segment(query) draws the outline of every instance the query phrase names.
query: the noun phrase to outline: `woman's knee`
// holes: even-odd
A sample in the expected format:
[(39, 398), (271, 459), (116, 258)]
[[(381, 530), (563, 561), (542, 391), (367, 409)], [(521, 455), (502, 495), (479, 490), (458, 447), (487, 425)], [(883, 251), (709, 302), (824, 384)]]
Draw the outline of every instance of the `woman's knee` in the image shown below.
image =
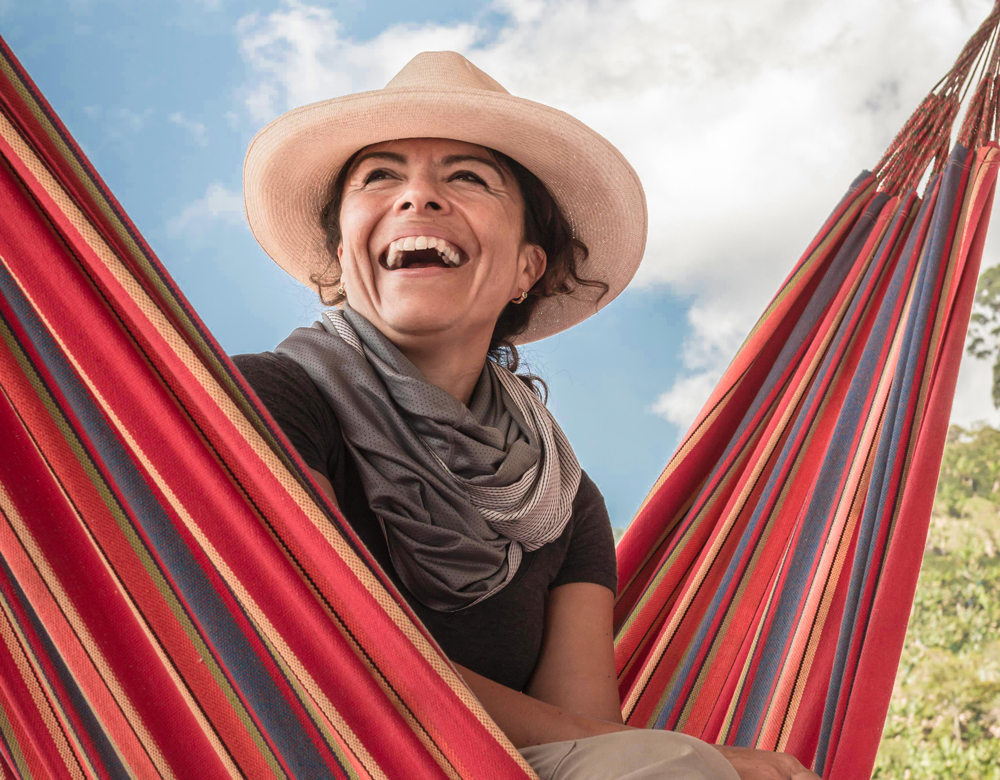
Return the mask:
[(587, 738), (530, 747), (520, 751), (542, 780), (653, 780), (668, 780), (673, 777), (689, 780), (738, 780), (738, 775), (726, 759), (715, 748), (700, 740), (680, 733), (657, 730), (636, 729)]

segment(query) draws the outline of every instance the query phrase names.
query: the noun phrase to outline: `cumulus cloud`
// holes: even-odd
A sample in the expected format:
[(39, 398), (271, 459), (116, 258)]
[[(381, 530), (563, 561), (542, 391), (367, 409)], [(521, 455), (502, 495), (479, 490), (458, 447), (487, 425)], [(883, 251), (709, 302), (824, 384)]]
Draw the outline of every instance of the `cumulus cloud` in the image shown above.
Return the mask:
[[(635, 167), (646, 189), (650, 216), (649, 245), (635, 284), (667, 286), (692, 300), (682, 373), (650, 409), (684, 428), (787, 272), (857, 173), (875, 163), (903, 121), (953, 61), (963, 43), (992, 6), (991, 0), (814, 0), (702, 1), (662, 0), (496, 0), (495, 7), (507, 20), (492, 31), (472, 24), (390, 26), (368, 41), (351, 40), (330, 10), (292, 1), (270, 15), (252, 14), (240, 21), (241, 50), (252, 75), (242, 92), (245, 109), (259, 124), (296, 105), (384, 85), (412, 56), (422, 50), (451, 49), (463, 53), (515, 94), (560, 108), (581, 119), (617, 145)], [(988, 411), (990, 394), (960, 387), (960, 396)], [(985, 262), (994, 262), (992, 245)]]
[(219, 221), (233, 225), (243, 224), (243, 200), (241, 194), (230, 190), (220, 183), (212, 183), (207, 188), (204, 196), (190, 204), (177, 216), (168, 222), (167, 228), (169, 232), (175, 235), (198, 233)]
[(388, 28), (372, 40), (359, 43), (345, 37), (342, 26), (331, 10), (291, 0), (280, 10), (264, 15), (255, 12), (242, 18), (236, 27), (241, 39), (241, 53), (254, 72), (254, 79), (240, 91), (251, 118), (262, 123), (295, 106), (357, 91), (380, 88), (417, 52), (429, 49), (450, 49), (467, 52), (485, 32), (472, 25), (399, 25)]

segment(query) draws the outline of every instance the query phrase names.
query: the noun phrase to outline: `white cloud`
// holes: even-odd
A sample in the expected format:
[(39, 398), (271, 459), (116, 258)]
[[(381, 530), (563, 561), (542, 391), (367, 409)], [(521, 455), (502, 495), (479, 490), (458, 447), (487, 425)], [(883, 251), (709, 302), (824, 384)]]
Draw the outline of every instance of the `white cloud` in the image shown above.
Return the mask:
[(169, 117), (169, 120), (191, 133), (198, 144), (202, 146), (207, 146), (206, 128), (204, 124), (187, 119), (180, 111), (172, 113)]
[(90, 118), (96, 120), (103, 116), (107, 117), (105, 123), (107, 127), (106, 133), (113, 138), (121, 138), (130, 132), (138, 132), (144, 129), (154, 112), (151, 106), (140, 112), (124, 107), (107, 112), (103, 111), (99, 105), (93, 105), (84, 109)]
[(262, 123), (292, 107), (343, 94), (382, 87), (415, 53), (428, 49), (468, 50), (482, 32), (470, 24), (390, 27), (371, 41), (357, 43), (344, 37), (342, 27), (330, 10), (291, 0), (282, 9), (263, 16), (255, 12), (242, 18), (237, 25), (243, 56), (256, 73), (255, 81), (242, 89), (243, 103), (253, 118)]
[(199, 233), (217, 221), (232, 225), (243, 224), (244, 206), (242, 196), (219, 183), (213, 183), (208, 186), (204, 196), (187, 206), (181, 214), (169, 221), (167, 228), (170, 233), (177, 235), (184, 234)]
[(721, 372), (713, 370), (706, 370), (701, 372), (688, 375), (677, 380), (669, 390), (661, 394), (649, 410), (684, 430), (689, 426), (721, 377)]
[[(617, 145), (637, 170), (647, 192), (650, 217), (649, 247), (635, 284), (665, 284), (693, 300), (682, 375), (652, 408), (683, 429), (776, 289), (856, 174), (876, 162), (898, 128), (953, 61), (963, 43), (990, 9), (991, 0), (814, 0), (702, 1), (666, 0), (496, 0), (496, 9), (509, 15), (509, 22), (494, 34), (470, 24), (391, 26), (369, 41), (352, 41), (329, 10), (291, 1), (270, 15), (251, 14), (239, 22), (242, 52), (253, 76), (241, 92), (246, 110), (259, 124), (296, 105), (384, 85), (413, 54), (433, 48), (461, 51), (514, 94), (560, 108), (581, 119)], [(959, 396), (978, 397), (972, 371), (962, 371)], [(982, 403), (989, 407), (988, 385), (982, 389)]]
[(153, 108), (148, 108), (140, 113), (127, 108), (119, 108), (116, 113), (121, 125), (130, 130), (134, 131), (138, 131), (142, 129), (153, 112)]

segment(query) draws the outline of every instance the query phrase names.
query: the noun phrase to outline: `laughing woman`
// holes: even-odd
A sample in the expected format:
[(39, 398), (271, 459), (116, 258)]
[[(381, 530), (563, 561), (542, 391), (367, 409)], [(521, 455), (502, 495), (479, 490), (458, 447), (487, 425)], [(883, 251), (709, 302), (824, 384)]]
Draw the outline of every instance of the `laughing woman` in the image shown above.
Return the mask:
[(243, 175), (248, 217), (255, 236), (274, 261), (333, 305), (312, 328), (298, 328), (272, 352), (235, 356), (236, 363), (331, 498), (459, 670), (484, 707), (542, 778), (815, 778), (788, 755), (713, 746), (684, 734), (631, 728), (622, 724), (613, 653), (612, 612), (617, 583), (614, 541), (604, 500), (540, 396), (538, 379), (517, 373), (517, 345), (557, 333), (592, 315), (621, 292), (637, 270), (646, 240), (646, 211), (642, 188), (631, 166), (608, 141), (563, 112), (513, 96), (458, 53), (429, 51), (415, 57), (384, 89), (337, 98), (292, 110), (265, 126), (250, 145)]

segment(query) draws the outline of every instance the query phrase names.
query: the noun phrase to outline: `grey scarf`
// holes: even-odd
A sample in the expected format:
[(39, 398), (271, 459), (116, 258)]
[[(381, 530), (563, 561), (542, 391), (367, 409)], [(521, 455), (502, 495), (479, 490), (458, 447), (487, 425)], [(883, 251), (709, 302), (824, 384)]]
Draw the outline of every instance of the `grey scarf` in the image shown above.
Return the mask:
[(431, 383), (375, 326), (345, 303), (342, 310), (329, 310), (310, 328), (298, 328), (275, 349), (301, 364), (335, 411), (347, 446), (356, 461), (367, 500), (382, 526), (392, 562), (402, 582), (422, 604), (442, 612), (458, 611), (493, 595), (513, 579), (525, 550), (532, 551), (559, 537), (568, 521), (582, 472), (571, 446), (547, 408), (514, 374), (487, 359), (468, 406)]

